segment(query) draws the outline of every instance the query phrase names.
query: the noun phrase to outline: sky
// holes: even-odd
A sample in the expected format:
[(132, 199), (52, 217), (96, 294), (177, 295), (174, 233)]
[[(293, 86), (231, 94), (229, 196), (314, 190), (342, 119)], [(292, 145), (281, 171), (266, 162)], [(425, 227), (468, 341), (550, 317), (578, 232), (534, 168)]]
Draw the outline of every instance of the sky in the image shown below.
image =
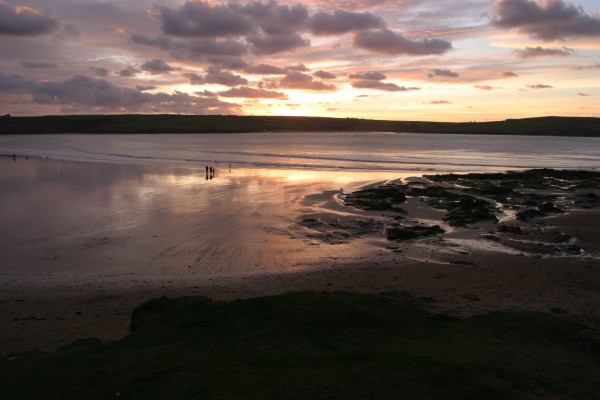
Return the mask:
[(555, 115), (600, 117), (600, 0), (300, 0), (296, 1), (54, 0), (0, 0), (0, 115), (15, 115), (161, 113), (260, 115), (294, 115), (401, 120), (458, 121), (483, 121)]

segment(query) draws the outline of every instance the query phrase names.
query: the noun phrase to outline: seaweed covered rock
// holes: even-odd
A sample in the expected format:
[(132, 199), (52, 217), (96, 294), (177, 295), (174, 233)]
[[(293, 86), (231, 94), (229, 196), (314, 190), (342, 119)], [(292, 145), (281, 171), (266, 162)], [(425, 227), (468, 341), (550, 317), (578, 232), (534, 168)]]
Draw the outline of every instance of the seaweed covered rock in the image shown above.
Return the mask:
[(406, 202), (406, 195), (404, 192), (404, 186), (400, 185), (386, 185), (368, 189), (362, 190), (354, 192), (346, 196), (344, 200), (346, 205), (353, 206), (362, 209), (372, 211), (390, 211), (400, 213), (406, 213), (406, 211), (401, 208), (396, 206), (396, 204), (401, 204)]
[(429, 227), (425, 226), (414, 226), (402, 228), (391, 228), (386, 231), (387, 237), (388, 240), (401, 241), (409, 240), (418, 238), (423, 237), (433, 236), (439, 234), (443, 234), (445, 231), (438, 225)]
[(432, 186), (424, 188), (415, 188), (411, 189), (410, 194), (417, 196), (422, 196), (425, 202), (431, 206), (438, 209), (443, 209), (447, 211), (444, 221), (448, 222), (452, 226), (465, 226), (469, 224), (487, 221), (498, 222), (497, 218), (494, 214), (495, 206), (485, 200), (470, 195), (453, 192), (438, 186)]

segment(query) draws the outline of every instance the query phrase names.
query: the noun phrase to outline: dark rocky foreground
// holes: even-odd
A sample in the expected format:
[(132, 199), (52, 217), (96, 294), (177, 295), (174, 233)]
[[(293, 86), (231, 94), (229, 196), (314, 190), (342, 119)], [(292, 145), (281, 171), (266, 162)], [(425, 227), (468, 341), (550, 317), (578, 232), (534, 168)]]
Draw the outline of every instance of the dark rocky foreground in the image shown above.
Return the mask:
[(52, 353), (24, 353), (0, 359), (3, 399), (98, 399), (117, 398), (140, 399), (339, 399), (441, 399), (596, 399), (600, 389), (600, 357), (597, 336), (573, 324), (549, 315), (534, 313), (492, 313), (461, 320), (433, 314), (420, 307), (421, 301), (401, 292), (387, 292), (376, 296), (345, 293), (296, 293), (228, 302), (215, 302), (199, 297), (151, 300), (134, 310), (131, 323), (132, 333), (119, 341), (105, 344), (93, 339), (81, 340)]

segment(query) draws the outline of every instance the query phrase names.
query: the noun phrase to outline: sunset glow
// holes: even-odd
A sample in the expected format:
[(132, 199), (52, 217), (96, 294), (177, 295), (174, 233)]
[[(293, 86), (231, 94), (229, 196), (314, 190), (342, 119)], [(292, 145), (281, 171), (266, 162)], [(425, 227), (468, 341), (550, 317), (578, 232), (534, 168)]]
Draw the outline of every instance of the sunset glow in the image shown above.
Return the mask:
[(305, 0), (291, 1), (165, 1), (119, 0), (91, 1), (65, 0), (0, 0), (0, 114), (17, 115), (117, 113), (159, 113), (321, 116), (400, 120), (481, 121), (553, 115), (600, 116), (600, 3), (595, 0), (534, 0), (378, 1), (366, 0), (344, 1)]

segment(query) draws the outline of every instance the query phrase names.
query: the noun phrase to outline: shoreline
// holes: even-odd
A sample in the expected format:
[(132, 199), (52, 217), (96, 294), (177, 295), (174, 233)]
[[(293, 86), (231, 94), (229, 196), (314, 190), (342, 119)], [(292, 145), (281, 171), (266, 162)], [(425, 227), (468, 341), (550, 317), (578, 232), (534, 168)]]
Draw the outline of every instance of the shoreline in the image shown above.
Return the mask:
[[(0, 332), (0, 356), (38, 348), (45, 351), (53, 350), (78, 338), (97, 337), (104, 341), (118, 340), (129, 332), (129, 321), (131, 310), (146, 300), (158, 297), (202, 296), (220, 300), (231, 300), (300, 291), (346, 291), (368, 293), (395, 292), (414, 299), (423, 306), (433, 311), (463, 317), (494, 311), (538, 311), (555, 314), (584, 325), (591, 329), (600, 330), (600, 293), (597, 289), (600, 285), (600, 209), (571, 209), (564, 213), (541, 218), (541, 227), (551, 227), (572, 237), (588, 256), (548, 255), (525, 254), (521, 251), (503, 249), (501, 244), (480, 238), (491, 228), (484, 223), (462, 228), (451, 228), (442, 238), (434, 236), (393, 244), (381, 234), (352, 237), (347, 243), (329, 244), (309, 227), (300, 226), (294, 231), (273, 231), (271, 238), (294, 234), (285, 240), (298, 244), (303, 241), (314, 253), (310, 259), (304, 253), (285, 255), (291, 264), (279, 272), (272, 266), (260, 273), (236, 274), (219, 273), (200, 279), (191, 279), (189, 274), (148, 274), (129, 278), (125, 275), (72, 276), (67, 285), (41, 280), (37, 286), (30, 281), (6, 280), (1, 283), (0, 312), (3, 328)], [(361, 215), (371, 218), (384, 218), (382, 212), (363, 211), (341, 204), (336, 191), (326, 191), (319, 194), (303, 195), (300, 204), (298, 222), (308, 215), (321, 218), (347, 216), (352, 220)], [(401, 223), (430, 225), (440, 221), (444, 214), (413, 198), (405, 205), (409, 216)]]

